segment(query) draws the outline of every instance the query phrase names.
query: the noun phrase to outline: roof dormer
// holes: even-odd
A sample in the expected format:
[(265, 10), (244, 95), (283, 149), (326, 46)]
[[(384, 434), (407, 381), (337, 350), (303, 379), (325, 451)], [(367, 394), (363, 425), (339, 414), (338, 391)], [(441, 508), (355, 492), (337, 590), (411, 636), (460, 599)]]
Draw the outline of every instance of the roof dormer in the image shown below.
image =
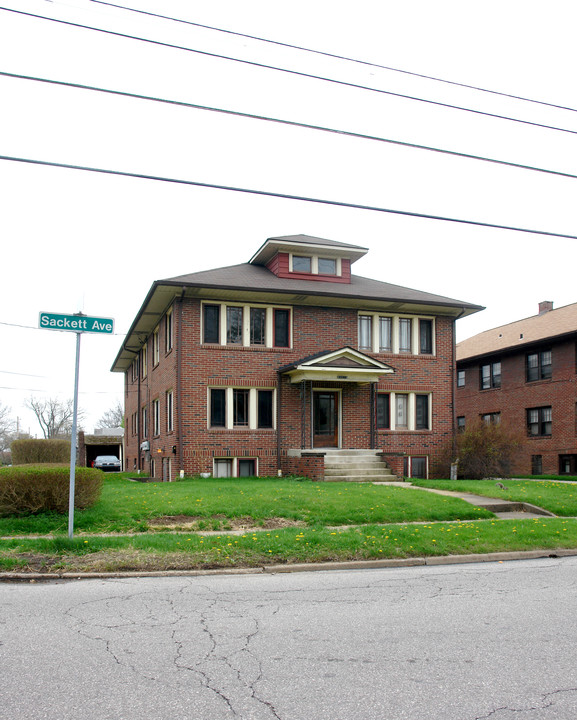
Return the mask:
[(368, 253), (366, 248), (325, 239), (304, 235), (268, 238), (251, 259), (249, 263), (265, 266), (278, 277), (331, 282), (350, 283), (351, 264)]

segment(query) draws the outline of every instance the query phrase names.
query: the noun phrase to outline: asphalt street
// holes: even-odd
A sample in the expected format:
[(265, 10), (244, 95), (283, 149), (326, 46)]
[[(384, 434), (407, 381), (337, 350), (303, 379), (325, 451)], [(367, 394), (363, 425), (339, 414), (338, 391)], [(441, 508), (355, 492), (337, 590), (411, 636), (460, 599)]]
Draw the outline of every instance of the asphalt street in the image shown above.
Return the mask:
[(523, 720), (574, 720), (577, 716), (577, 557), (480, 564), (267, 575), (236, 574), (187, 577), (109, 579), (0, 584), (0, 717), (12, 720), (251, 720)]

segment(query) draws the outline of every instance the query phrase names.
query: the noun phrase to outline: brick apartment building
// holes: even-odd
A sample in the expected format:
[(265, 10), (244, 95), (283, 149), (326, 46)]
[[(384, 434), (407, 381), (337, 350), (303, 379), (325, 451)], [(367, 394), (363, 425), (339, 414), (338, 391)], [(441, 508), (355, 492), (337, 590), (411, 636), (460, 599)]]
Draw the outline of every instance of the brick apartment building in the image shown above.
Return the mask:
[(457, 382), (456, 401), (458, 426), (463, 427), (479, 418), (487, 422), (505, 422), (519, 430), (526, 439), (514, 467), (515, 474), (577, 474), (577, 303), (553, 310), (553, 302), (541, 302), (538, 315), (486, 331), (457, 344)]
[(155, 281), (143, 303), (111, 368), (125, 374), (125, 453), (127, 469), (137, 468), (158, 478), (173, 479), (180, 471), (225, 476), (271, 475), (297, 473), (320, 479), (327, 475), (328, 456), (340, 449), (364, 450), (399, 475), (426, 476), (442, 444), (453, 434), (454, 421), (455, 318), (478, 311), (479, 306), (350, 274), (352, 263), (366, 254), (366, 248), (303, 235), (269, 238), (247, 263)]

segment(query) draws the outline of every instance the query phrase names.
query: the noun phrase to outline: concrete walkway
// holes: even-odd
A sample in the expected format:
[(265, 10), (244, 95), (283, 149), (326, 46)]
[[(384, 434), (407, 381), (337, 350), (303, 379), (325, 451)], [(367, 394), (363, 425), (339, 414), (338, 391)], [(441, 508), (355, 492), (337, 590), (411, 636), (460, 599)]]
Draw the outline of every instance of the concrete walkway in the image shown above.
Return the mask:
[(494, 513), (498, 517), (505, 519), (528, 519), (546, 516), (555, 518), (554, 514), (542, 508), (528, 503), (511, 501), (499, 498), (486, 497), (470, 493), (443, 490), (439, 489), (422, 487), (413, 485), (409, 482), (386, 483), (386, 484), (448, 496), (459, 498), (477, 507), (480, 507)]

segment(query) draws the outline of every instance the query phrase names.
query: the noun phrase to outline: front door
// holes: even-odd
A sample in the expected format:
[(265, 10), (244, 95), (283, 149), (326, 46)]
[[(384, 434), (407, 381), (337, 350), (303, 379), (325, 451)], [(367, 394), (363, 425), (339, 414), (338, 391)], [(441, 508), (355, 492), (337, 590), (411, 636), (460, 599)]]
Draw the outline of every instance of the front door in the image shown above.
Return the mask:
[(314, 392), (313, 409), (313, 447), (338, 447), (339, 443), (339, 415), (338, 392), (331, 391)]

